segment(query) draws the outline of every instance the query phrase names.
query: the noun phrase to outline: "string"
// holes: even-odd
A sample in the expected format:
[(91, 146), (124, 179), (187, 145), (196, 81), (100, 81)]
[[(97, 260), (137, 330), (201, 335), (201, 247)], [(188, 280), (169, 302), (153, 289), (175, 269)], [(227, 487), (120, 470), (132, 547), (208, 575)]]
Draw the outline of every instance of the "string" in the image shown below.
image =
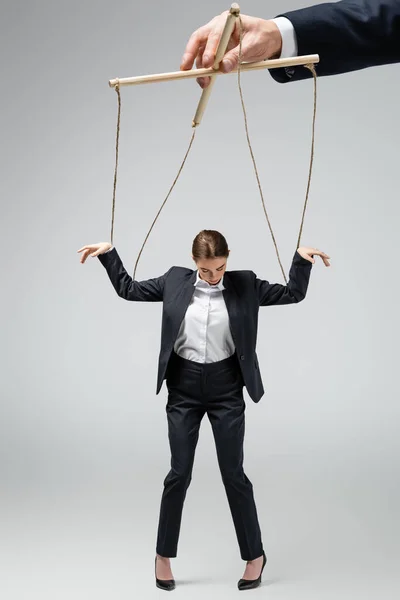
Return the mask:
[(242, 20), (239, 14), (239, 47), (238, 70), (238, 85), (244, 120), (245, 129), (247, 141), (252, 161), (261, 199), (263, 208), (277, 256), (278, 262), (285, 282), (287, 285), (287, 279), (283, 268), (274, 234), (265, 204), (264, 197), (256, 163), (252, 146), (250, 139), (248, 126), (247, 115), (241, 85), (241, 69), (242, 47), (243, 29)]
[(111, 244), (113, 245), (114, 226), (115, 204), (116, 195), (117, 179), (118, 166), (119, 146), (120, 125), (121, 111), (121, 97), (119, 88), (116, 84), (115, 89), (118, 99), (118, 107), (117, 122), (116, 133), (115, 156), (115, 165), (114, 176), (113, 189), (112, 208), (111, 231)]
[(302, 215), (300, 228), (297, 243), (297, 248), (300, 246), (301, 238), (303, 230), (305, 214), (308, 203), (312, 172), (313, 163), (314, 157), (315, 135), (316, 107), (317, 109), (317, 77), (315, 68), (313, 64), (305, 65), (305, 68), (308, 68), (311, 72), (313, 76), (313, 108), (312, 131), (312, 137), (310, 159), (308, 179), (305, 200)]
[(193, 128), (193, 132), (190, 140), (189, 145), (182, 162), (178, 172), (169, 190), (167, 195), (164, 200), (149, 230), (143, 243), (134, 267), (133, 279), (135, 279), (137, 266), (141, 255), (148, 238), (159, 216), (171, 193), (178, 179), (183, 168), (191, 148), (195, 137), (196, 132), (196, 128)]
[[(264, 198), (253, 150), (250, 139), (248, 126), (247, 115), (243, 95), (241, 84), (241, 66), (242, 50), (243, 26), (241, 16), (238, 16), (239, 24), (239, 48), (238, 71), (238, 86), (243, 113), (246, 136), (249, 149), (259, 190), (263, 208), (277, 256), (278, 261), (284, 280), (287, 286), (287, 280), (280, 257), (279, 251), (265, 204)], [(315, 68), (313, 64), (303, 65), (310, 70), (313, 76), (314, 88), (312, 131), (311, 153), (310, 158), (307, 186), (305, 200), (303, 208), (299, 234), (296, 248), (299, 248), (303, 229), (306, 210), (308, 202), (312, 173), (313, 162), (314, 158), (315, 138), (315, 129), (317, 98), (317, 78)]]
[[(113, 246), (114, 228), (115, 206), (118, 168), (119, 148), (120, 125), (121, 117), (121, 96), (119, 87), (117, 84), (115, 87), (118, 99), (118, 108), (116, 134), (114, 180), (113, 187), (112, 211), (111, 230), (111, 243)], [(137, 267), (145, 245), (156, 222), (173, 189), (177, 182), (183, 168), (192, 146), (196, 132), (196, 128), (193, 128), (193, 132), (186, 152), (177, 174), (159, 210), (156, 215), (143, 243), (137, 258), (134, 269), (133, 278), (135, 281)]]

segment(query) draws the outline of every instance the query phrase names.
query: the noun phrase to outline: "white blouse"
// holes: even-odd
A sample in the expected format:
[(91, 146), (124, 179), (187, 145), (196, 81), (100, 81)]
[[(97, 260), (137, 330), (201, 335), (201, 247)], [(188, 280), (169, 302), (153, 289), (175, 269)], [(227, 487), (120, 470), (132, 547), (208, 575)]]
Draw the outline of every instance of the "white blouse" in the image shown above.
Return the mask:
[(197, 271), (194, 293), (183, 320), (174, 346), (175, 353), (186, 359), (202, 363), (209, 363), (219, 361), (229, 357), (235, 352), (235, 346), (230, 329), (228, 313), (222, 291), (224, 290), (223, 277), (217, 285), (212, 285), (201, 279)]

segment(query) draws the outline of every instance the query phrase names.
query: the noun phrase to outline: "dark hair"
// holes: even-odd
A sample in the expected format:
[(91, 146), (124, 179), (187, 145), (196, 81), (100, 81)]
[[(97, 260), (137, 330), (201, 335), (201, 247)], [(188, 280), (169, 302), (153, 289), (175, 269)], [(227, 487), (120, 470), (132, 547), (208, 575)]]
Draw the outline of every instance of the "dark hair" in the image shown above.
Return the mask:
[(226, 239), (222, 234), (217, 231), (211, 230), (202, 230), (194, 239), (192, 246), (192, 255), (195, 260), (204, 259), (211, 259), (219, 257), (227, 258), (229, 254), (229, 251)]

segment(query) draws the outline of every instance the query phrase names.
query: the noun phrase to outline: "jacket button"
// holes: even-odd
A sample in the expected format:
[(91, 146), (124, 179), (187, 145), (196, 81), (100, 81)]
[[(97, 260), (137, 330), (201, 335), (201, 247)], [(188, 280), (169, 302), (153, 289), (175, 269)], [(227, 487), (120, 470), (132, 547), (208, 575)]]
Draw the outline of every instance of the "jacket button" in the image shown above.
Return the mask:
[(245, 358), (245, 356), (244, 355), (240, 355), (240, 360), (244, 360)]

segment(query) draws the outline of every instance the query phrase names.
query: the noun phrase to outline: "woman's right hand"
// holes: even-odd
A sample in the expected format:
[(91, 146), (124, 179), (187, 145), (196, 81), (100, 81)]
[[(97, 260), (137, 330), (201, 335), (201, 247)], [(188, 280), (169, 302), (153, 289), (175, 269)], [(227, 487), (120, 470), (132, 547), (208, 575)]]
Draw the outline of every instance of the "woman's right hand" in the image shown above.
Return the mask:
[(83, 264), (89, 256), (96, 257), (100, 254), (107, 252), (112, 246), (111, 244), (106, 242), (102, 242), (102, 243), (87, 245), (83, 247), (77, 251), (78, 253), (82, 252), (82, 255), (80, 261)]

